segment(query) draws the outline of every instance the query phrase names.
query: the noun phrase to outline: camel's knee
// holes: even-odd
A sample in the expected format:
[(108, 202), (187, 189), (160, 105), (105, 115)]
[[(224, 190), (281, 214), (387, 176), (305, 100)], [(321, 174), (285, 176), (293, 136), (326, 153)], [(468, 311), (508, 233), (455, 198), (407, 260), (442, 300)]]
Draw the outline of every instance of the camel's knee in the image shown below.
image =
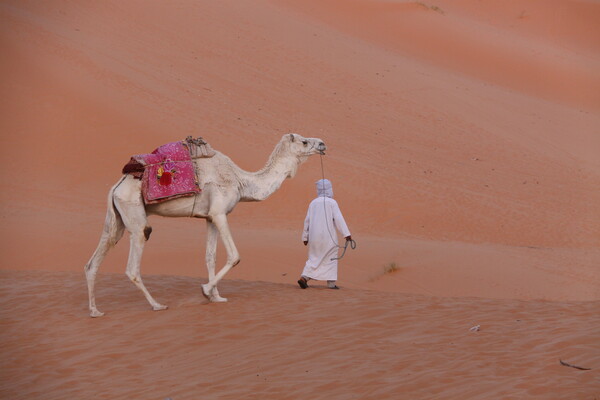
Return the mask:
[(229, 261), (233, 268), (234, 267), (238, 264), (239, 264), (241, 260), (239, 254), (235, 254)]

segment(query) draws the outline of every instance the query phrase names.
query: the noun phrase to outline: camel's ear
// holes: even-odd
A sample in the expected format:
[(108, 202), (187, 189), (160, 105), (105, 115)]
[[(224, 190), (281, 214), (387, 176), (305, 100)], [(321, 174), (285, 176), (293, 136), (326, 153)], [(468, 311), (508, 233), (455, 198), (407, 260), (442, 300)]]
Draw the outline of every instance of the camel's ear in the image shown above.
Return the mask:
[(290, 141), (293, 142), (294, 142), (295, 138), (293, 133), (291, 133), (289, 134), (290, 138)]

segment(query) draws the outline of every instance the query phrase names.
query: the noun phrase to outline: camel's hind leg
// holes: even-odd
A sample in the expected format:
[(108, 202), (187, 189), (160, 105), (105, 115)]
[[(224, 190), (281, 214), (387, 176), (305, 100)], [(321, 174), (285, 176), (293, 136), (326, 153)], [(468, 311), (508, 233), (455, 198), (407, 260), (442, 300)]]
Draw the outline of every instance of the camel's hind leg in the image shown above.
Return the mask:
[(119, 231), (112, 235), (105, 230), (102, 235), (97, 248), (89, 261), (85, 266), (85, 270), (88, 289), (90, 317), (100, 317), (105, 315), (97, 309), (95, 301), (95, 280), (98, 269), (101, 263), (110, 249), (113, 247), (123, 234), (122, 223)]
[(140, 270), (141, 263), (144, 246), (150, 235), (151, 229), (147, 224), (147, 219), (143, 203), (140, 201), (130, 201), (117, 199), (115, 203), (120, 213), (126, 228), (130, 234), (130, 251), (126, 270), (126, 274), (129, 278), (142, 292), (154, 310), (165, 310), (167, 306), (160, 304), (152, 297), (142, 281)]
[[(213, 281), (215, 276), (215, 270), (217, 250), (218, 238), (219, 232), (215, 224), (208, 220), (207, 221), (207, 234), (206, 257), (206, 262), (208, 273), (209, 281)], [(215, 286), (209, 299), (212, 302), (227, 302), (227, 299), (220, 296), (217, 287)]]
[(115, 188), (119, 186), (122, 180), (109, 190), (108, 203), (108, 207), (103, 232), (98, 245), (92, 256), (84, 268), (87, 282), (89, 301), (90, 317), (99, 317), (105, 314), (97, 309), (95, 301), (95, 279), (99, 267), (109, 250), (119, 241), (123, 234), (124, 230), (124, 226), (120, 217), (114, 208), (113, 199), (113, 195)]

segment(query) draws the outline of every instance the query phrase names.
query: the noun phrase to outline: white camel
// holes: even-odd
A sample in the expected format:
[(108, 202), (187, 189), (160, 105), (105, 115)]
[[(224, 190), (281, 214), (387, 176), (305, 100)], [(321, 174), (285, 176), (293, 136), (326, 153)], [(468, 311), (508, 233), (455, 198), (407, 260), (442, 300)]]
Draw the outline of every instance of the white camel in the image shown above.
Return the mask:
[[(145, 205), (141, 193), (141, 181), (125, 174), (111, 189), (108, 196), (108, 208), (103, 231), (98, 247), (85, 267), (89, 296), (89, 306), (91, 318), (105, 315), (96, 308), (94, 290), (95, 278), (99, 267), (107, 253), (121, 238), (125, 228), (130, 234), (130, 251), (125, 274), (141, 290), (154, 310), (163, 310), (168, 307), (158, 303), (150, 294), (142, 282), (140, 267), (143, 250), (152, 230), (147, 221), (147, 215), (157, 215), (167, 217), (192, 217), (205, 219), (207, 223), (206, 263), (208, 271), (208, 283), (202, 285), (203, 294), (212, 302), (224, 302), (228, 300), (220, 296), (217, 289), (217, 284), (233, 266), (239, 263), (240, 258), (228, 226), (227, 216), (240, 201), (247, 202), (264, 200), (277, 190), (286, 178), (294, 177), (300, 164), (313, 154), (324, 154), (326, 147), (322, 140), (317, 138), (305, 138), (297, 134), (285, 134), (276, 146), (264, 167), (256, 172), (246, 172), (234, 164), (229, 157), (217, 151), (213, 157), (194, 159), (201, 192), (194, 196), (177, 198), (156, 204)], [(218, 235), (219, 234), (227, 252), (227, 261), (221, 270), (215, 274), (215, 267)]]

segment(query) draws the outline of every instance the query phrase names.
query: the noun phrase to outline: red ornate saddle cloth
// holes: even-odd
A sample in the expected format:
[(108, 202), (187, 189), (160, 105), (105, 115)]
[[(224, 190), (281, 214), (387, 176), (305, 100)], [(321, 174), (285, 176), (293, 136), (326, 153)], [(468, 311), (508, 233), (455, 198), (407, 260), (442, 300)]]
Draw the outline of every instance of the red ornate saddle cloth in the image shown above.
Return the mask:
[(142, 179), (142, 194), (146, 204), (152, 204), (180, 197), (194, 195), (201, 192), (195, 169), (195, 165), (192, 158), (211, 157), (215, 154), (208, 144), (200, 138), (194, 139), (189, 137), (184, 141), (174, 142), (162, 145), (149, 154), (134, 155), (123, 169), (123, 173), (132, 175), (135, 179)]

